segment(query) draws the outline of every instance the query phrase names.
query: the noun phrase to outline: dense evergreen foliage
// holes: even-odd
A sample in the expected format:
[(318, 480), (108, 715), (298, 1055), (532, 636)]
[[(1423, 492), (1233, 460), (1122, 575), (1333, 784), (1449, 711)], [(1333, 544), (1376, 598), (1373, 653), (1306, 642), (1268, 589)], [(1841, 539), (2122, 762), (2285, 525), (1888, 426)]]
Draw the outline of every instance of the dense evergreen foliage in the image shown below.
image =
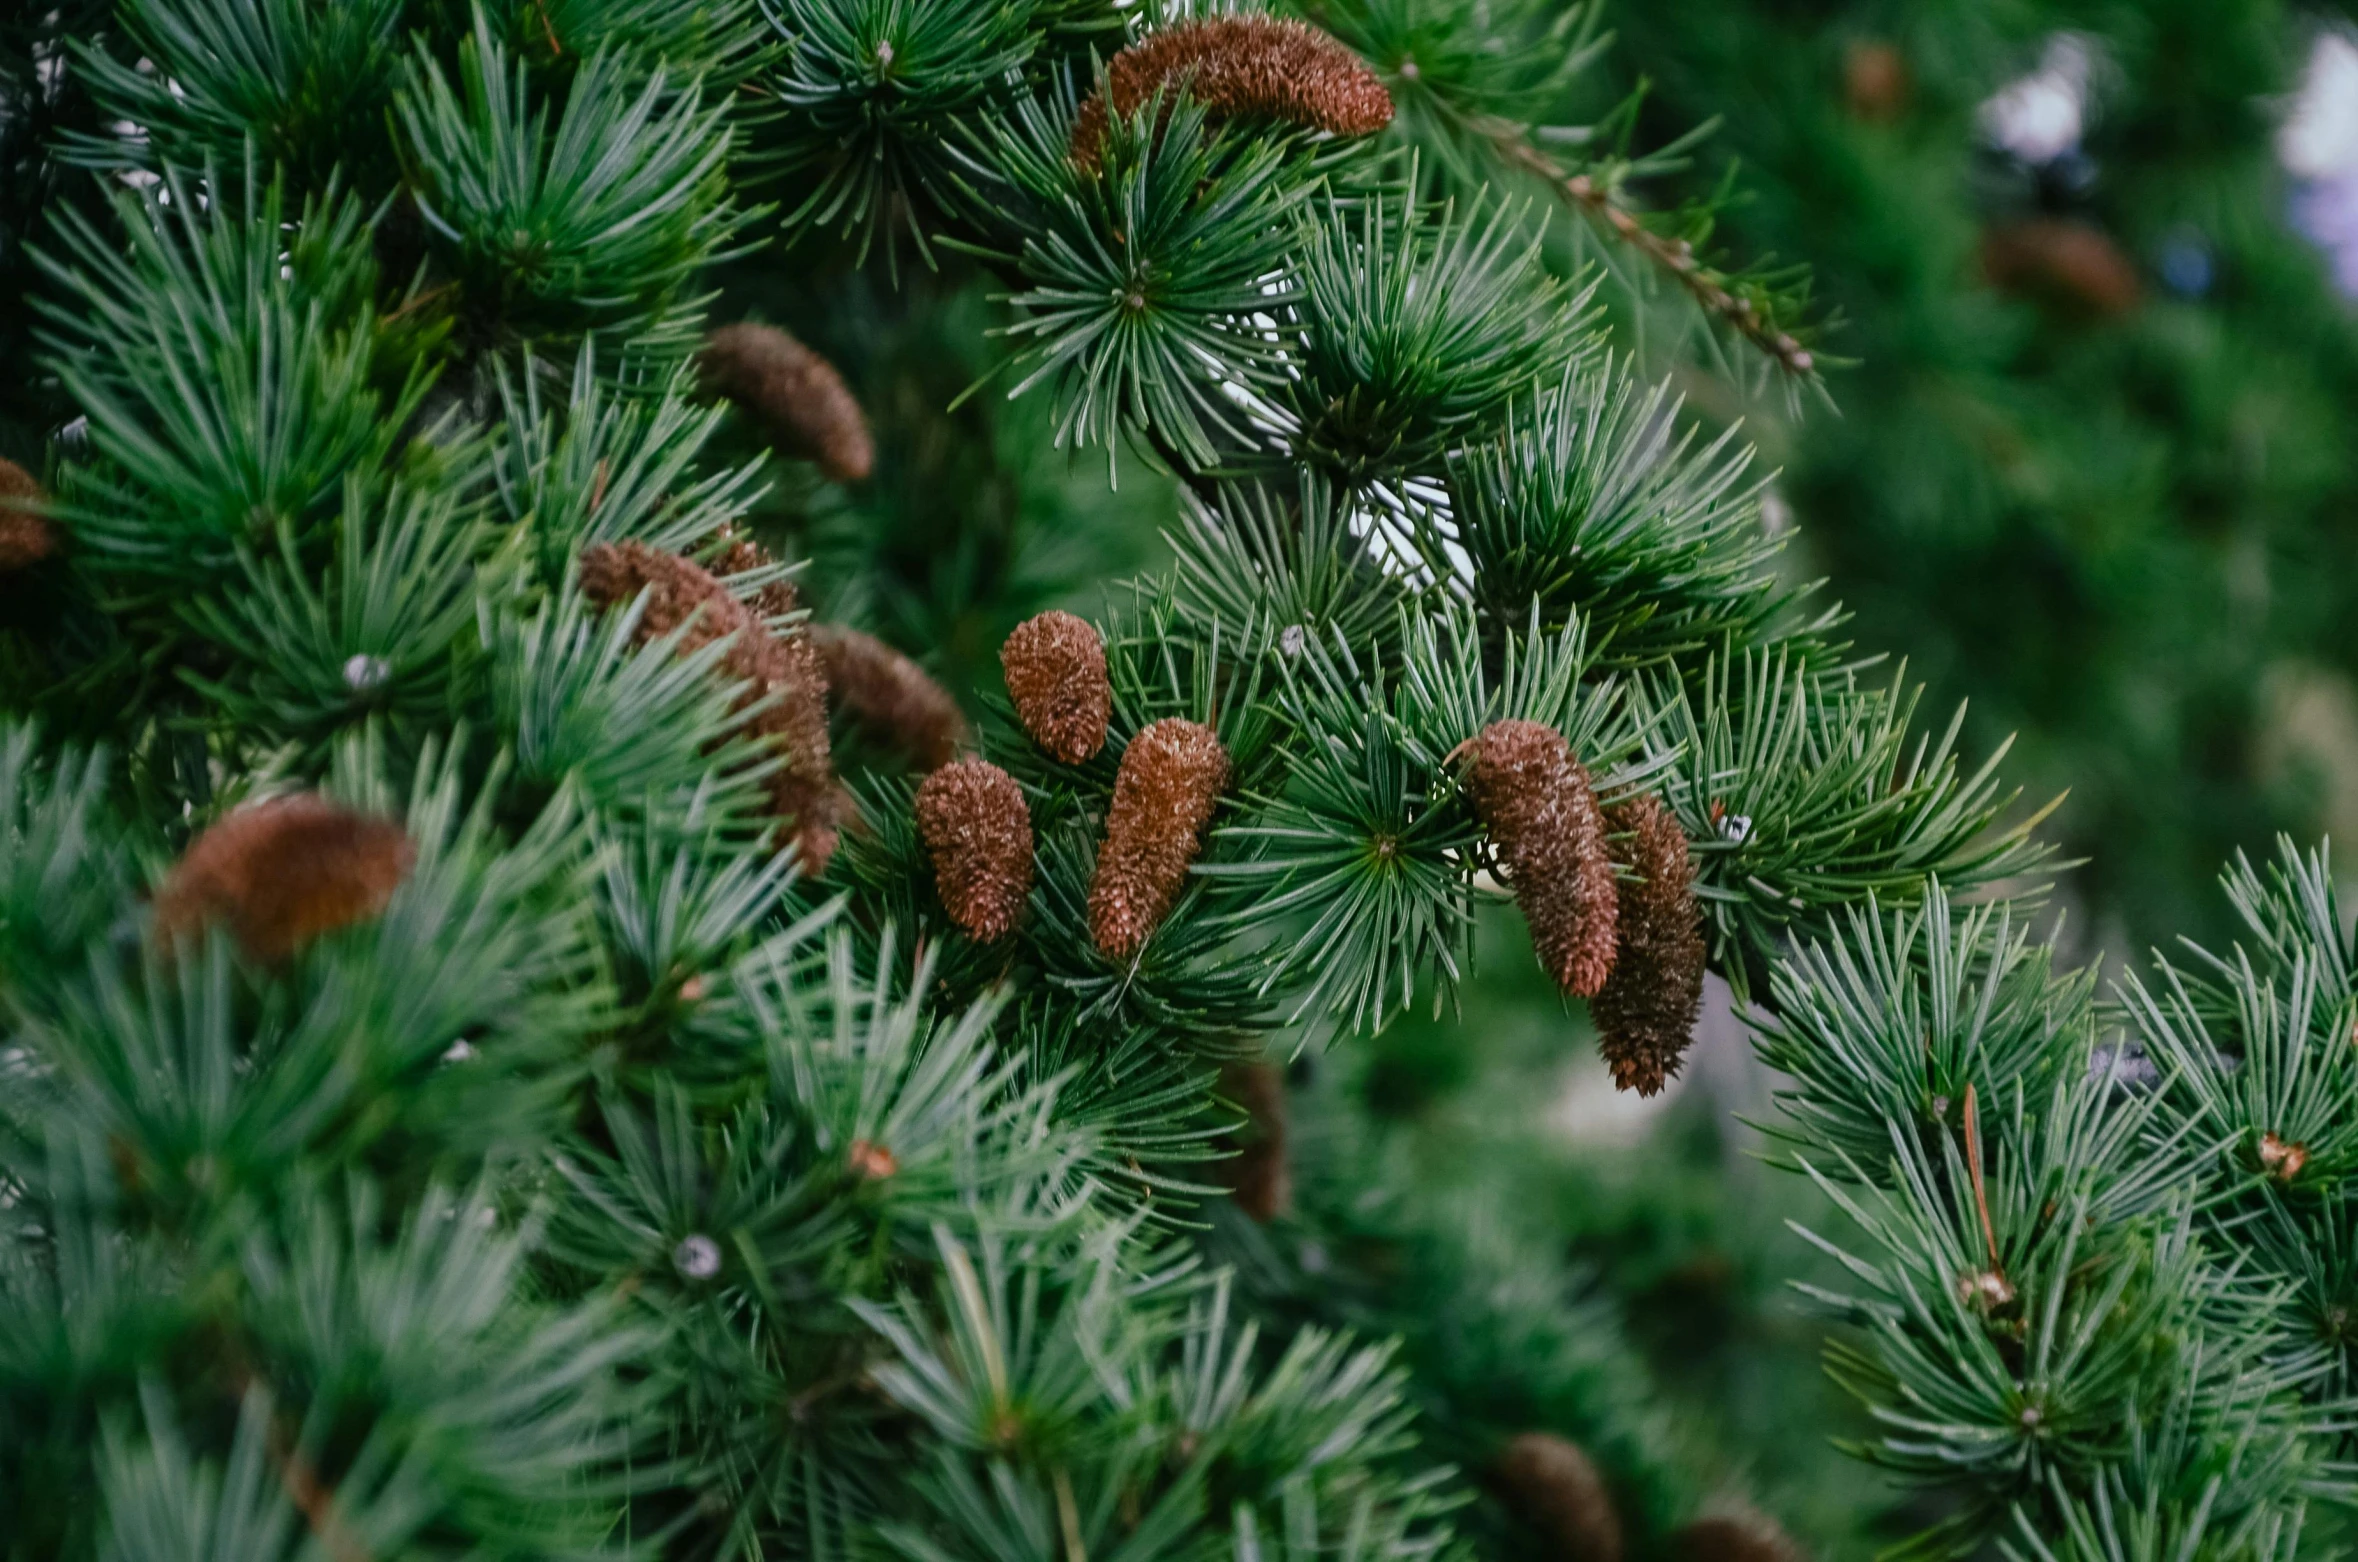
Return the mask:
[(0, 1504), (10, 1556), (804, 1555), (998, 1559), (1784, 1555), (1775, 1525), (1728, 1502), (1712, 1437), (1669, 1426), (1642, 1353), (1530, 1225), (1422, 1172), (1365, 1106), (1380, 1038), (1447, 1026), (1486, 917), (1518, 912), (1551, 997), (1588, 999), (1619, 1077), (1658, 1085), (1710, 967), (1761, 1008), (1760, 1054), (1786, 1078), (1778, 1157), (1826, 1193), (1834, 1374), (1869, 1412), (1857, 1452), (1923, 1498), (1898, 1515), (1922, 1555), (2289, 1558), (2348, 1500), (2358, 969), (2319, 854), (2229, 876), (2243, 943), (2157, 967), (2110, 1003), (2030, 937), (2050, 853), (1996, 767), (1780, 575), (1750, 453), (1641, 378), (1604, 323), (1626, 294), (1565, 263), (1574, 231), (1660, 282), (1694, 346), (1757, 386), (1818, 393), (1799, 277), (1720, 264), (1709, 205), (1637, 216), (1631, 110), (1564, 124), (1599, 53), (1590, 15), (1536, 0), (1332, 0), (1285, 18), (1082, 0), (514, 0), (123, 0), (51, 10), (12, 36), (6, 220), (42, 367), (10, 418), (0, 589)]

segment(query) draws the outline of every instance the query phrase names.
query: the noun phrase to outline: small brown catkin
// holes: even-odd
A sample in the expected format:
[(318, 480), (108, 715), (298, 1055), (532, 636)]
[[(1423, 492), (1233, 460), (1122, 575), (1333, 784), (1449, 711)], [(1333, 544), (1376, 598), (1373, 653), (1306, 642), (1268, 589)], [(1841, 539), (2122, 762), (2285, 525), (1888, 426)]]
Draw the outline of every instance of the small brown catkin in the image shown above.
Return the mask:
[(412, 867), (415, 849), (398, 823), (345, 809), (315, 794), (295, 794), (242, 808), (217, 821), (194, 840), (157, 889), (153, 904), (157, 935), (168, 947), (208, 924), (225, 924), (252, 960), (279, 964), (324, 935), (380, 916)]
[(1261, 16), (1208, 17), (1166, 28), (1118, 52), (1108, 64), (1103, 82), (1081, 106), (1072, 134), (1069, 153), (1080, 166), (1094, 168), (1099, 162), (1108, 125), (1108, 99), (1113, 113), (1130, 116), (1167, 84), (1181, 84), (1214, 122), (1242, 118), (1272, 119), (1341, 136), (1363, 136), (1382, 130), (1393, 117), (1393, 102), (1383, 84), (1356, 55), (1329, 35), (1301, 22)]
[(1110, 959), (1126, 959), (1144, 944), (1177, 900), (1229, 774), (1228, 756), (1211, 728), (1179, 717), (1152, 722), (1131, 740), (1121, 760), (1088, 902), (1092, 935), (1100, 952)]
[(1599, 1048), (1619, 1088), (1651, 1097), (1676, 1073), (1700, 1017), (1706, 955), (1700, 909), (1694, 894), (1688, 841), (1675, 816), (1657, 797), (1640, 794), (1606, 811), (1608, 829), (1627, 840), (1615, 844), (1616, 858), (1639, 877), (1618, 887), (1618, 950), (1612, 973), (1589, 1007), (1599, 1032)]
[(38, 510), (48, 504), (48, 495), (34, 477), (18, 464), (0, 457), (0, 574), (24, 569), (50, 558), (57, 550), (58, 541), (56, 531)]
[(1711, 1517), (1693, 1522), (1671, 1535), (1668, 1555), (1678, 1562), (1806, 1562), (1806, 1555), (1775, 1521), (1756, 1512), (1739, 1515)]
[(606, 610), (627, 606), (644, 590), (649, 598), (634, 637), (643, 645), (688, 624), (680, 649), (689, 652), (725, 639), (730, 643), (721, 664), (729, 678), (744, 684), (743, 704), (770, 699), (751, 719), (752, 733), (776, 746), (784, 761), (767, 780), (772, 812), (790, 828), (803, 868), (814, 876), (824, 874), (837, 844), (836, 788), (824, 709), (825, 683), (814, 652), (802, 638), (771, 636), (753, 609), (733, 595), (714, 575), (691, 560), (634, 542), (592, 545), (581, 557), (578, 577), (584, 596)]
[(2134, 311), (2141, 300), (2142, 284), (2136, 264), (2102, 228), (2074, 218), (2037, 218), (1991, 226), (1985, 230), (1981, 247), (1982, 268), (1994, 287), (2095, 317), (2115, 317)]
[(955, 700), (911, 658), (872, 635), (842, 626), (822, 625), (811, 628), (812, 638), (825, 667), (828, 686), (837, 705), (868, 737), (907, 756), (917, 768), (929, 771), (949, 763), (970, 740), (971, 730)]
[(1001, 660), (1007, 686), (1022, 725), (1039, 747), (1061, 762), (1075, 765), (1094, 757), (1103, 748), (1111, 719), (1112, 694), (1103, 642), (1094, 626), (1072, 614), (1051, 609), (1019, 625), (1002, 645)]
[(914, 800), (919, 834), (933, 861), (938, 892), (953, 921), (977, 942), (993, 942), (1014, 929), (1034, 881), (1034, 842), (1028, 808), (1018, 784), (1004, 770), (978, 758), (969, 758), (937, 768), (920, 784)]
[(765, 622), (785, 617), (799, 610), (801, 604), (798, 590), (791, 580), (779, 575), (765, 581), (748, 596), (733, 578), (758, 570), (768, 570), (776, 563), (770, 553), (757, 539), (737, 532), (732, 528), (723, 528), (716, 539), (723, 545), (708, 567), (710, 572), (742, 600)]
[(815, 460), (828, 477), (839, 482), (862, 481), (874, 471), (874, 444), (865, 416), (836, 367), (788, 333), (775, 327), (746, 322), (717, 328), (709, 334), (698, 361), (707, 388), (738, 406), (759, 422), (781, 450)]
[(1623, 1530), (1604, 1480), (1585, 1450), (1562, 1437), (1542, 1432), (1526, 1432), (1511, 1439), (1493, 1466), (1494, 1483), (1510, 1508), (1533, 1530), (1547, 1538), (1549, 1562), (1622, 1562)]
[(1592, 998), (1607, 984), (1616, 956), (1618, 901), (1602, 815), (1585, 769), (1572, 756), (1567, 741), (1551, 728), (1526, 720), (1503, 720), (1487, 727), (1471, 741), (1466, 786), (1528, 923), (1541, 964), (1566, 993)]
[(1247, 1121), (1235, 1137), (1239, 1152), (1219, 1165), (1237, 1208), (1254, 1221), (1264, 1225), (1292, 1207), (1291, 1167), (1287, 1152), (1287, 1112), (1283, 1070), (1272, 1062), (1230, 1062), (1222, 1071), (1218, 1093), (1247, 1114)]

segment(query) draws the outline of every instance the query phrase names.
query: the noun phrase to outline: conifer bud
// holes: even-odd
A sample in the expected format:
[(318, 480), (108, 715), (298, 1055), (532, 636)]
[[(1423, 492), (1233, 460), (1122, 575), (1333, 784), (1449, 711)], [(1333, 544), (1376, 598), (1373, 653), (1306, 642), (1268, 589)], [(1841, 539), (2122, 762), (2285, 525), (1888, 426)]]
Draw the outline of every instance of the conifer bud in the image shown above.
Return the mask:
[(750, 732), (777, 747), (784, 762), (766, 780), (772, 812), (791, 827), (803, 869), (816, 876), (825, 872), (837, 843), (836, 788), (825, 715), (825, 681), (815, 654), (803, 636), (773, 637), (752, 609), (694, 561), (635, 542), (593, 545), (582, 554), (578, 577), (584, 597), (607, 610), (627, 606), (644, 591), (648, 599), (634, 637), (642, 646), (687, 625), (679, 647), (684, 653), (727, 639), (722, 665), (729, 677), (743, 685), (740, 707), (768, 700), (749, 721)]
[(212, 825), (194, 840), (154, 894), (154, 919), (159, 939), (169, 946), (213, 922), (225, 925), (252, 959), (265, 964), (279, 964), (324, 935), (380, 916), (415, 861), (413, 846), (398, 823), (345, 809), (315, 794), (295, 794), (239, 809)]
[(2309, 1153), (2306, 1144), (2287, 1142), (2274, 1132), (2263, 1134), (2259, 1145), (2258, 1158), (2263, 1175), (2287, 1184), (2297, 1178), (2305, 1166)]
[(1010, 932), (1019, 918), (1033, 883), (1034, 845), (1028, 808), (1019, 786), (1004, 770), (978, 758), (967, 758), (934, 770), (916, 790), (915, 811), (920, 836), (933, 861), (938, 892), (954, 923), (979, 942), (991, 942)]
[(1356, 55), (1328, 35), (1304, 23), (1261, 16), (1206, 17), (1163, 29), (1118, 52), (1108, 64), (1103, 82), (1081, 106), (1072, 134), (1070, 154), (1082, 167), (1097, 167), (1109, 121), (1108, 100), (1113, 114), (1132, 116), (1160, 90), (1186, 91), (1215, 122), (1243, 118), (1271, 119), (1340, 136), (1363, 136), (1382, 130), (1392, 119), (1393, 104), (1383, 84)]
[(1465, 784), (1528, 923), (1540, 962), (1563, 990), (1578, 997), (1595, 997), (1613, 969), (1617, 945), (1617, 896), (1602, 816), (1586, 771), (1572, 756), (1566, 739), (1548, 727), (1527, 720), (1504, 720), (1488, 726), (1468, 744), (1471, 754)]
[(1529, 1527), (1547, 1538), (1550, 1562), (1619, 1562), (1623, 1554), (1622, 1526), (1602, 1478), (1591, 1458), (1578, 1445), (1553, 1434), (1529, 1431), (1512, 1439), (1493, 1466), (1496, 1484), (1508, 1504)]
[(970, 739), (969, 725), (953, 698), (911, 658), (873, 636), (844, 626), (813, 626), (812, 635), (825, 668), (828, 687), (839, 708), (869, 737), (906, 755), (917, 768), (930, 771), (950, 762)]
[(36, 511), (48, 503), (48, 496), (34, 477), (18, 464), (0, 457), (0, 574), (27, 568), (52, 556), (57, 550), (57, 535), (48, 521)]
[(1122, 757), (1089, 898), (1091, 928), (1098, 950), (1110, 959), (1126, 959), (1143, 945), (1177, 900), (1229, 773), (1228, 756), (1211, 728), (1180, 718), (1167, 718), (1150, 724), (1132, 739)]
[(1700, 910), (1693, 892), (1688, 842), (1675, 816), (1655, 797), (1641, 794), (1615, 806), (1605, 814), (1610, 831), (1628, 838), (1614, 847), (1618, 859), (1639, 876), (1618, 886), (1617, 952), (1612, 973), (1589, 1007), (1599, 1031), (1599, 1048), (1620, 1088), (1651, 1097), (1675, 1074), (1700, 1016), (1705, 959)]
[(863, 480), (874, 470), (874, 445), (864, 414), (834, 365), (786, 332), (774, 327), (747, 322), (720, 327), (709, 334), (698, 361), (706, 386), (753, 416), (783, 451), (815, 460), (828, 477), (839, 482)]
[(1222, 1071), (1219, 1093), (1246, 1113), (1248, 1120), (1237, 1136), (1238, 1153), (1220, 1165), (1236, 1206), (1257, 1223), (1265, 1224), (1291, 1208), (1291, 1171), (1286, 1144), (1287, 1118), (1283, 1070), (1270, 1062), (1229, 1063)]
[(1094, 626), (1072, 614), (1051, 609), (1019, 625), (1004, 642), (1001, 657), (1006, 682), (1021, 724), (1040, 747), (1063, 764), (1079, 764), (1095, 756), (1104, 746), (1110, 721), (1112, 696), (1103, 642)]
[(1672, 1536), (1669, 1555), (1677, 1562), (1805, 1562), (1805, 1555), (1774, 1521), (1756, 1512), (1740, 1515), (1705, 1518), (1687, 1525)]

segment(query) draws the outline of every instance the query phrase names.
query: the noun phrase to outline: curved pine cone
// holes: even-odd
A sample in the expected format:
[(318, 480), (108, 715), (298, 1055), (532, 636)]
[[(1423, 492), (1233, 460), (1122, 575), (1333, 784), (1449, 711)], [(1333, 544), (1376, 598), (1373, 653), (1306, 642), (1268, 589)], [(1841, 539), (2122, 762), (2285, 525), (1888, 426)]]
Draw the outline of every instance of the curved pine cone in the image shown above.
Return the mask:
[(1113, 113), (1129, 117), (1168, 84), (1179, 87), (1204, 106), (1211, 121), (1245, 118), (1270, 119), (1347, 137), (1382, 131), (1392, 118), (1393, 105), (1387, 90), (1365, 63), (1332, 37), (1302, 22), (1259, 16), (1207, 17), (1165, 28), (1118, 52), (1108, 64), (1104, 80), (1079, 109), (1070, 143), (1071, 158), (1085, 168), (1097, 167), (1108, 125), (1108, 98)]
[(809, 631), (826, 668), (827, 684), (840, 709), (870, 738), (907, 756), (918, 769), (929, 771), (949, 763), (970, 740), (970, 727), (953, 697), (911, 658), (874, 636), (840, 625), (819, 625)]
[(1524, 1522), (1549, 1540), (1548, 1557), (1566, 1562), (1622, 1562), (1623, 1528), (1595, 1462), (1576, 1444), (1547, 1432), (1527, 1432), (1512, 1439), (1493, 1466), (1494, 1481), (1509, 1505)]
[(712, 330), (698, 359), (706, 386), (755, 418), (783, 451), (815, 460), (830, 479), (840, 482), (864, 480), (874, 471), (874, 443), (863, 412), (834, 365), (782, 329), (743, 321)]
[(1034, 844), (1028, 809), (1019, 785), (1002, 769), (978, 758), (969, 758), (935, 769), (917, 788), (915, 810), (920, 836), (934, 864), (938, 892), (954, 923), (979, 942), (991, 942), (1011, 931), (1019, 918), (1034, 880)]
[(1089, 898), (1092, 934), (1099, 951), (1111, 959), (1126, 959), (1141, 947), (1175, 904), (1229, 774), (1229, 757), (1210, 728), (1178, 717), (1151, 723), (1131, 740), (1122, 757)]
[[(769, 700), (749, 721), (750, 732), (775, 744), (783, 762), (766, 781), (773, 813), (790, 826), (803, 868), (813, 875), (824, 874), (838, 842), (838, 795), (825, 716), (825, 678), (806, 638), (771, 636), (758, 614), (694, 561), (635, 542), (593, 545), (581, 556), (578, 579), (585, 598), (607, 609), (626, 606), (645, 590), (648, 600), (634, 637), (642, 646), (688, 624), (680, 649), (687, 652), (726, 639), (730, 645), (720, 664), (729, 677), (745, 686), (740, 705)], [(756, 543), (740, 542), (717, 562), (766, 562)], [(780, 582), (785, 609), (793, 608), (792, 588)]]
[(1222, 1095), (1246, 1112), (1248, 1121), (1238, 1134), (1238, 1153), (1220, 1167), (1238, 1208), (1256, 1223), (1266, 1224), (1291, 1207), (1291, 1168), (1287, 1152), (1287, 1112), (1283, 1069), (1267, 1061), (1232, 1063), (1223, 1069), (1219, 1088)]
[(1706, 1518), (1687, 1525), (1671, 1537), (1669, 1555), (1679, 1562), (1806, 1562), (1805, 1554), (1775, 1522), (1762, 1514)]
[(1019, 625), (1002, 645), (1001, 659), (1006, 682), (1022, 726), (1042, 749), (1064, 764), (1079, 764), (1093, 757), (1103, 748), (1111, 719), (1112, 695), (1104, 646), (1096, 628), (1073, 614), (1051, 609)]
[(1611, 832), (1629, 838), (1615, 848), (1619, 860), (1639, 877), (1619, 884), (1618, 951), (1612, 975), (1589, 1005), (1599, 1031), (1599, 1046), (1618, 1087), (1653, 1096), (1676, 1073), (1701, 1013), (1705, 957), (1701, 912), (1694, 894), (1688, 840), (1671, 811), (1654, 796), (1640, 795), (1617, 805), (1605, 814)]
[(1611, 975), (1616, 955), (1618, 901), (1601, 812), (1585, 769), (1572, 757), (1567, 741), (1552, 729), (1525, 719), (1493, 722), (1472, 740), (1465, 785), (1497, 851), (1498, 863), (1527, 919), (1540, 962), (1565, 992), (1584, 998), (1596, 996)]

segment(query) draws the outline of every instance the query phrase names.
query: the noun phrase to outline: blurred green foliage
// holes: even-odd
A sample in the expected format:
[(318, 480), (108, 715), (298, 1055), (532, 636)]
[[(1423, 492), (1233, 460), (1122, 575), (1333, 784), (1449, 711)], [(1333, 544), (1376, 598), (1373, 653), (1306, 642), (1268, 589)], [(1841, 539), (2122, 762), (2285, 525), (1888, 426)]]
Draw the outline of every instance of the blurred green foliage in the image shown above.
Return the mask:
[[(1721, 214), (1720, 238), (1740, 254), (1807, 257), (1820, 304), (1839, 321), (1824, 340), (1837, 415), (1746, 408), (1800, 526), (1807, 563), (1852, 610), (1858, 645), (1907, 657), (1938, 698), (1969, 698), (1975, 738), (2022, 733), (2011, 768), (2033, 796), (2072, 791), (2053, 827), (2088, 864), (2071, 882), (2107, 944), (2143, 944), (2222, 928), (2214, 875), (2233, 850), (2334, 826), (2334, 778), (2348, 768), (2349, 673), (2358, 666), (2358, 470), (2349, 453), (2358, 399), (2358, 329), (2313, 246), (2292, 230), (2273, 137), (2321, 17), (2271, 0), (1934, 0), (1930, 3), (1661, 0), (1615, 8), (1615, 68), (1652, 85), (1642, 122), (1662, 138), (1715, 115), (1722, 128), (1658, 198), (1714, 183), (1734, 161), (1742, 197)], [(1979, 111), (2066, 32), (2086, 40), (2089, 89), (2077, 151), (2037, 164), (1993, 146)]]

